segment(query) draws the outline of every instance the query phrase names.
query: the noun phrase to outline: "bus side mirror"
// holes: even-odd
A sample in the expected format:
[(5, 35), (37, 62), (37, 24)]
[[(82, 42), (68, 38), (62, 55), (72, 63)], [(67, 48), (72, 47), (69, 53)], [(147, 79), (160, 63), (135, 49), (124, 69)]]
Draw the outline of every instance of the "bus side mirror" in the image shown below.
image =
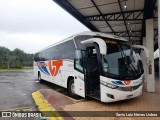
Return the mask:
[(107, 54), (107, 46), (104, 40), (100, 38), (90, 38), (92, 39), (88, 39), (80, 42), (82, 43), (80, 44), (88, 44), (97, 43), (99, 47), (100, 53), (100, 54), (105, 55)]
[(149, 56), (149, 50), (145, 47), (141, 45), (133, 45), (132, 44), (133, 48), (139, 49), (143, 49), (145, 53), (147, 59)]

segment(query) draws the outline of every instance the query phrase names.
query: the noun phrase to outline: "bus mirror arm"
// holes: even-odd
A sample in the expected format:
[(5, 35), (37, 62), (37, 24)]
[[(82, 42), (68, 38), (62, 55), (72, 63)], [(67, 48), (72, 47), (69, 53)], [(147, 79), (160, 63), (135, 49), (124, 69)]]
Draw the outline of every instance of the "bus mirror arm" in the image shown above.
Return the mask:
[(149, 58), (149, 50), (145, 47), (141, 45), (133, 45), (132, 44), (133, 48), (142, 49), (144, 50), (146, 57), (147, 58)]
[(105, 41), (100, 38), (90, 38), (92, 39), (88, 39), (80, 42), (82, 43), (80, 44), (88, 44), (97, 43), (99, 45), (100, 53), (100, 54), (105, 55), (107, 54), (107, 46), (105, 42)]

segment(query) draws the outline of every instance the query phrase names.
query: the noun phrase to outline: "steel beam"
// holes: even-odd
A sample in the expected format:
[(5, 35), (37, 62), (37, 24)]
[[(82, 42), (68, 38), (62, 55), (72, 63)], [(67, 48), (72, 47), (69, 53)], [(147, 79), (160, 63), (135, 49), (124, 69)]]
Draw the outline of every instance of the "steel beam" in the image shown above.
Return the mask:
[[(105, 21), (103, 20), (112, 21), (124, 21), (124, 20), (129, 21), (141, 21), (143, 20), (141, 16), (143, 13), (143, 9), (138, 9), (140, 10), (128, 11), (127, 11), (112, 13), (99, 15), (87, 16), (85, 18), (90, 21)], [(124, 15), (124, 19), (123, 19), (123, 15)]]
[[(130, 37), (139, 37), (140, 39), (141, 35), (141, 31), (131, 31), (130, 33), (129, 31)], [(115, 32), (114, 34), (116, 35), (122, 37), (128, 37), (128, 35), (127, 31), (123, 31), (119, 32)], [(113, 34), (112, 32), (106, 32), (109, 34)]]
[[(131, 31), (129, 32), (130, 36), (131, 37), (141, 37), (141, 31)], [(122, 37), (128, 37), (127, 32), (128, 31), (120, 31), (118, 32), (114, 32), (115, 35)], [(154, 36), (155, 38), (158, 34), (158, 29), (154, 29)], [(108, 34), (114, 34), (111, 32), (105, 32)]]
[(89, 22), (83, 15), (79, 12), (66, 0), (60, 1), (62, 0), (52, 0), (56, 3), (70, 14), (83, 24), (88, 28), (93, 31), (99, 31), (96, 27)]
[[(91, 0), (91, 1), (96, 8), (100, 15), (104, 15), (102, 13), (94, 1), (95, 0)], [(108, 21), (105, 20), (104, 17), (102, 17), (111, 30), (114, 34), (114, 31), (110, 24), (109, 25)]]

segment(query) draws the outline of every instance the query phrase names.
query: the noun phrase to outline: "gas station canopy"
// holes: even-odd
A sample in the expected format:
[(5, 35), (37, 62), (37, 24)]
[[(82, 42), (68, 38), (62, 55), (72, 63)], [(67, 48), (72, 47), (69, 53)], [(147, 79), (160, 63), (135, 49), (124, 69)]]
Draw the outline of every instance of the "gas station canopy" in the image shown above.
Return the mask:
[(98, 31), (116, 35), (120, 36), (132, 41), (134, 45), (135, 44), (142, 44), (142, 40), (146, 33), (145, 31), (146, 27), (145, 20), (153, 18), (154, 20), (154, 49), (156, 50), (158, 47), (158, 23), (157, 0), (52, 0), (55, 2), (69, 13), (83, 24), (88, 28), (93, 31)]

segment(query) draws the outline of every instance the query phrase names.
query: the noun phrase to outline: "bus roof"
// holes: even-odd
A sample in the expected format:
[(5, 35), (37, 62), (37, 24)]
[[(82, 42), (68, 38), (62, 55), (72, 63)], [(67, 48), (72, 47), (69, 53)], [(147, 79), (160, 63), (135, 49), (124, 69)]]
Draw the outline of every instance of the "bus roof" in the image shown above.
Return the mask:
[(125, 41), (127, 41), (127, 40), (121, 37), (111, 34), (110, 34), (99, 32), (86, 31), (76, 34), (75, 35), (75, 36), (82, 35), (87, 35), (96, 36), (100, 36), (114, 39)]
[(41, 50), (42, 51), (46, 49), (54, 46), (62, 43), (70, 40), (75, 37), (80, 35), (84, 35), (97, 36), (105, 37), (109, 38), (114, 39), (125, 41), (127, 41), (127, 40), (121, 37), (115, 35), (103, 33), (101, 32), (97, 32), (87, 31), (83, 31), (85, 32), (78, 33), (67, 38), (63, 40), (49, 46)]

